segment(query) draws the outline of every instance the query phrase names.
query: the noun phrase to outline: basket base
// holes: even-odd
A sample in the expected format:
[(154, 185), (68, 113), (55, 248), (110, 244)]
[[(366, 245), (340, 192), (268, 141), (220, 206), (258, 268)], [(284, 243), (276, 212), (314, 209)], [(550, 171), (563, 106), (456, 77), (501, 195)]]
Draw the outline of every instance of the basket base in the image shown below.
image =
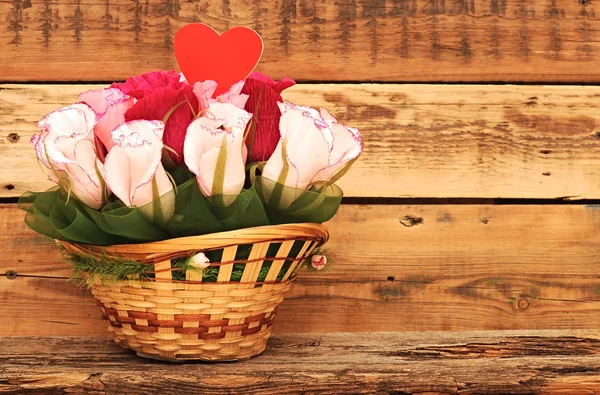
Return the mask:
[[(258, 335), (259, 338), (249, 336), (238, 338), (237, 342), (245, 340), (255, 344), (251, 347), (246, 348), (243, 350), (238, 350), (234, 349), (227, 353), (215, 351), (207, 351), (199, 347), (188, 348), (185, 352), (162, 352), (152, 347), (143, 347), (133, 339), (133, 343), (130, 342), (111, 327), (114, 337), (114, 341), (123, 348), (133, 351), (139, 356), (144, 358), (174, 363), (193, 362), (205, 362), (209, 363), (243, 361), (247, 360), (259, 355), (264, 352), (267, 346), (267, 341), (270, 336), (270, 328)], [(152, 352), (145, 351), (144, 348), (148, 349)]]
[(256, 353), (246, 357), (240, 358), (232, 358), (228, 359), (226, 358), (220, 359), (198, 358), (171, 358), (163, 357), (159, 355), (140, 352), (135, 352), (139, 357), (173, 363), (199, 362), (212, 363), (230, 362), (243, 361), (248, 360), (262, 354), (266, 348)]

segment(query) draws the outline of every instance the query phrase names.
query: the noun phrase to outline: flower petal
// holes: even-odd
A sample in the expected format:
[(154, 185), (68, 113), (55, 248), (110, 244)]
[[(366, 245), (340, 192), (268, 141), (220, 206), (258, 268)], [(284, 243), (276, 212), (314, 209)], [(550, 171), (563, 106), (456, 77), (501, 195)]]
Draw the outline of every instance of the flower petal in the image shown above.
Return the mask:
[[(128, 122), (116, 128), (112, 133), (114, 143), (124, 149), (130, 160), (130, 199), (135, 205), (136, 195), (136, 191), (142, 186), (150, 183), (156, 172), (158, 167), (161, 163), (163, 144), (160, 138), (164, 129), (164, 124), (159, 121), (150, 121), (138, 120)], [(147, 203), (152, 200), (141, 199)]]
[(92, 108), (97, 115), (103, 114), (109, 106), (129, 99), (129, 97), (118, 89), (114, 88), (102, 88), (104, 89), (89, 90), (82, 93), (78, 96), (80, 100)]
[(152, 181), (156, 180), (159, 197), (170, 191), (173, 187), (161, 164), (163, 146), (161, 138), (165, 125), (158, 121), (137, 120), (124, 123), (111, 132), (115, 146), (108, 154), (105, 160), (105, 178), (109, 186), (117, 196), (127, 205), (143, 206), (157, 198), (154, 193)]
[(118, 89), (125, 94), (139, 99), (150, 93), (151, 93), (158, 89), (170, 87), (176, 89), (180, 88), (184, 83), (180, 82), (180, 74), (174, 71), (155, 71), (128, 78), (124, 83), (113, 83), (110, 87)]
[(243, 109), (249, 97), (249, 95), (241, 93), (245, 83), (244, 79), (232, 85), (230, 89), (226, 92), (218, 96), (216, 100), (223, 103), (230, 103)]
[(192, 86), (186, 85), (179, 89), (167, 88), (159, 89), (152, 93), (137, 101), (135, 105), (125, 113), (125, 121), (138, 120), (162, 120), (170, 110), (175, 109), (167, 120), (163, 140), (165, 145), (176, 151), (169, 154), (177, 166), (183, 162), (183, 146), (185, 138), (185, 134), (188, 126), (194, 118), (194, 114), (191, 108), (198, 108), (198, 100), (194, 94)]
[(92, 208), (98, 209), (102, 206), (104, 193), (103, 188), (96, 169), (96, 156), (94, 142), (93, 130), (96, 120), (95, 112), (87, 104), (76, 104), (58, 110), (44, 117), (38, 124), (43, 129), (39, 136), (32, 138), (38, 157), (49, 169), (50, 179), (65, 187), (62, 182), (68, 182), (68, 187), (73, 195), (83, 203)]
[(280, 93), (284, 90), (296, 84), (296, 83), (293, 79), (289, 78), (286, 77), (281, 80), (273, 85), (273, 89), (278, 93)]
[(253, 114), (257, 123), (252, 144), (252, 154), (251, 159), (253, 162), (262, 161), (266, 161), (272, 154), (280, 139), (279, 125), (281, 114), (277, 103), (282, 101), (282, 97), (269, 86), (259, 80), (247, 79), (242, 92), (249, 96), (245, 106), (245, 110)]
[(70, 106), (61, 108), (47, 115), (38, 122), (38, 127), (53, 133), (60, 138), (65, 137), (84, 138), (92, 131), (97, 119), (93, 110), (87, 104), (79, 103)]
[(348, 127), (338, 123), (325, 109), (321, 109), (321, 113), (324, 119), (332, 130), (334, 141), (329, 159), (329, 165), (316, 174), (314, 181), (322, 181), (327, 182), (334, 178), (337, 173), (347, 166), (349, 162), (357, 158), (362, 153), (363, 147), (361, 136), (357, 129)]
[[(330, 145), (325, 136), (332, 132), (322, 124), (320, 119), (313, 118), (306, 112), (300, 109), (286, 110), (281, 117), (281, 130), (282, 138), (275, 152), (267, 162), (263, 170), (263, 176), (274, 181), (280, 181), (286, 185), (299, 189), (304, 189), (311, 184), (313, 178), (319, 170), (325, 168), (328, 164)], [(284, 140), (286, 144), (285, 157), (290, 166), (290, 170), (284, 180), (279, 180), (284, 162), (280, 158)]]
[[(95, 134), (107, 150), (111, 150), (113, 143), (110, 132), (119, 125), (125, 123), (125, 114), (135, 103), (137, 99), (123, 95), (121, 100), (116, 100), (106, 106), (103, 113), (98, 114), (98, 121), (94, 129)], [(119, 92), (117, 89), (112, 89), (114, 90)]]
[(212, 102), (209, 107), (205, 115), (206, 118), (213, 120), (221, 126), (223, 126), (227, 129), (237, 134), (241, 133), (243, 135), (247, 125), (251, 118), (252, 114), (230, 103)]
[[(196, 175), (199, 187), (205, 196), (211, 196), (217, 194), (226, 196), (239, 194), (245, 182), (245, 168), (242, 155), (243, 135), (243, 129), (236, 128), (231, 132), (220, 128), (221, 123), (212, 119), (200, 118), (191, 123), (187, 132), (184, 148), (185, 152), (185, 162), (191, 172)], [(216, 177), (222, 177), (222, 183), (215, 182)], [(223, 168), (216, 168), (223, 165)]]
[(198, 111), (203, 111), (207, 109), (214, 93), (217, 87), (217, 82), (210, 80), (194, 83), (193, 88), (193, 92), (196, 97), (198, 101)]
[(108, 186), (116, 196), (128, 206), (132, 206), (131, 193), (131, 182), (130, 159), (125, 150), (116, 144), (106, 156), (103, 169), (102, 174)]

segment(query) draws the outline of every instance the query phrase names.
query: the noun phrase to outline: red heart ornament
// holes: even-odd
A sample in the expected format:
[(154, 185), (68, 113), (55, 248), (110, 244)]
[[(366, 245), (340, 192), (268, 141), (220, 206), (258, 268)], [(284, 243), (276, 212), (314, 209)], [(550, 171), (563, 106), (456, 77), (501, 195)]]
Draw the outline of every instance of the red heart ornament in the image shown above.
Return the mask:
[(248, 77), (260, 60), (263, 50), (263, 42), (258, 32), (246, 27), (233, 27), (221, 35), (210, 26), (199, 23), (193, 23), (185, 26), (176, 33), (174, 40), (175, 55), (182, 72), (190, 85), (200, 81), (213, 80), (217, 82), (218, 86), (214, 94), (215, 97), (225, 92), (235, 83)]

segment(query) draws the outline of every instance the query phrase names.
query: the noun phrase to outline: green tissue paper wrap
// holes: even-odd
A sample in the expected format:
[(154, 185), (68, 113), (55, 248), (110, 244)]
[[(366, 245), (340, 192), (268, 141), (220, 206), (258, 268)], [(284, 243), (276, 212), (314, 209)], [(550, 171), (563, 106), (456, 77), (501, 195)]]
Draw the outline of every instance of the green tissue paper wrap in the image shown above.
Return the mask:
[[(19, 207), (26, 212), (25, 223), (39, 233), (55, 239), (94, 245), (107, 245), (151, 242), (180, 237), (206, 234), (264, 225), (307, 222), (322, 223), (332, 218), (339, 207), (342, 197), (342, 190), (334, 184), (308, 190), (299, 190), (285, 186), (259, 176), (254, 178), (254, 184), (242, 190), (237, 197), (214, 196), (206, 197), (201, 193), (195, 178), (184, 177), (174, 174), (174, 179), (181, 183), (175, 190), (141, 207), (128, 207), (114, 197), (100, 210), (94, 210), (82, 204), (73, 196), (68, 197), (65, 191), (57, 187), (41, 193), (26, 192), (19, 200)], [(152, 215), (166, 205), (174, 205), (173, 217), (164, 219), (161, 215)], [(223, 202), (232, 202), (229, 206)]]

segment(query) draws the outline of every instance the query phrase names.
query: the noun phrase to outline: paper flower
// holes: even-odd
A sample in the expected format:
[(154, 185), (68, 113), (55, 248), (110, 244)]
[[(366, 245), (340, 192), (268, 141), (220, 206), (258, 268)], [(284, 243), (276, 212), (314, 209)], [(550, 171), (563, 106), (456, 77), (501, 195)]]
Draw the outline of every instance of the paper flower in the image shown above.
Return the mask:
[[(114, 145), (106, 157), (103, 172), (103, 176), (107, 184), (116, 196), (127, 205), (141, 207), (166, 194), (173, 190), (173, 186), (161, 163), (163, 144), (161, 140), (164, 130), (164, 124), (159, 121), (150, 121), (140, 120), (124, 123), (111, 132)], [(173, 216), (173, 202), (161, 201), (161, 212), (147, 212), (149, 217), (154, 218), (159, 214), (165, 220)]]
[(258, 72), (253, 72), (247, 79), (241, 92), (248, 95), (245, 110), (254, 114), (256, 125), (252, 142), (250, 142), (252, 149), (251, 161), (254, 162), (266, 161), (271, 155), (275, 149), (280, 139), (279, 126), (281, 114), (278, 104), (284, 101), (281, 96), (283, 90), (294, 85), (295, 81), (289, 78), (285, 78), (278, 82), (263, 74)]
[(84, 104), (76, 104), (60, 109), (49, 114), (38, 122), (38, 127), (42, 128), (42, 133), (32, 136), (31, 142), (34, 146), (39, 160), (47, 169), (49, 179), (61, 185), (84, 204), (94, 209), (98, 209), (102, 206), (104, 193), (103, 184), (99, 177), (98, 169), (102, 169), (102, 164), (97, 159), (94, 146), (94, 137), (93, 130), (96, 123), (96, 115), (90, 107)]
[(313, 255), (311, 258), (311, 265), (314, 269), (319, 270), (323, 269), (326, 266), (327, 262), (327, 257), (324, 255)]
[(210, 80), (200, 82), (196, 82), (193, 87), (193, 91), (198, 101), (199, 107), (198, 109), (200, 112), (208, 109), (210, 103), (214, 101), (225, 103), (230, 103), (243, 109), (249, 97), (247, 94), (241, 94), (242, 87), (244, 86), (245, 81), (240, 81), (232, 85), (228, 91), (214, 98), (213, 95), (217, 88), (217, 82)]
[(338, 123), (337, 121), (326, 109), (322, 108), (320, 112), (321, 117), (327, 124), (333, 135), (333, 146), (329, 154), (328, 166), (318, 172), (314, 177), (313, 182), (329, 182), (341, 173), (346, 170), (363, 151), (362, 139), (359, 131), (355, 128), (348, 127)]
[(204, 253), (201, 252), (191, 257), (189, 261), (189, 265), (197, 269), (203, 270), (209, 267), (210, 265), (210, 261), (206, 256)]
[[(221, 195), (226, 196), (234, 196), (239, 194), (245, 182), (245, 169), (243, 155), (243, 144), (244, 132), (251, 117), (246, 111), (229, 103), (211, 102), (204, 116), (195, 120), (188, 128), (184, 146), (185, 163), (191, 172), (195, 174), (200, 189), (205, 196)], [(226, 204), (230, 204), (233, 199), (227, 199)]]
[(297, 189), (305, 189), (317, 181), (328, 182), (335, 177), (337, 173), (341, 171), (347, 163), (358, 157), (362, 151), (362, 143), (358, 130), (340, 125), (330, 114), (323, 110), (324, 117), (314, 109), (286, 103), (280, 105), (282, 112), (280, 127), (281, 138), (274, 152), (265, 165), (262, 175), (266, 178)]
[(194, 109), (198, 108), (198, 101), (193, 91), (193, 87), (180, 79), (180, 75), (175, 72), (156, 71), (127, 79), (124, 83), (116, 83), (111, 86), (130, 96), (134, 97), (139, 100), (125, 114), (125, 121), (140, 120), (162, 120), (172, 110), (173, 110), (166, 122), (163, 143), (174, 151), (169, 154), (175, 165), (180, 165), (183, 161), (183, 146), (187, 128), (195, 116)]
[[(107, 152), (111, 149), (114, 144), (111, 137), (110, 132), (119, 125), (125, 122), (125, 113), (135, 104), (136, 99), (125, 94), (117, 88), (107, 88), (106, 89), (90, 90), (79, 95), (79, 99), (91, 107), (96, 114), (97, 122), (94, 128), (94, 133), (96, 137), (96, 146), (98, 157), (103, 160)], [(97, 140), (101, 143), (99, 145)]]

